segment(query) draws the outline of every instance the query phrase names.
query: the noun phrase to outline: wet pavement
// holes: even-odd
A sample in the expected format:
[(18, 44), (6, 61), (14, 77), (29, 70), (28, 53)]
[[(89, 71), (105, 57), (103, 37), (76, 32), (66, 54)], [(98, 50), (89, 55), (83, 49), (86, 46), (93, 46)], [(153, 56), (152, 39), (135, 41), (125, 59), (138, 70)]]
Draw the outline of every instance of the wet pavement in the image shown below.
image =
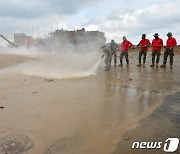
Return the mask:
[[(122, 139), (123, 134), (138, 126), (139, 122), (152, 113), (162, 104), (165, 97), (180, 91), (179, 65), (180, 59), (179, 55), (175, 55), (175, 64), (173, 69), (168, 68), (149, 68), (151, 55), (148, 55), (148, 59), (146, 67), (137, 67), (137, 54), (133, 53), (130, 56), (130, 67), (113, 67), (108, 71), (104, 71), (104, 63), (102, 63), (96, 75), (82, 78), (60, 79), (53, 79), (49, 82), (46, 78), (25, 75), (14, 72), (0, 76), (0, 105), (5, 108), (0, 110), (0, 138), (14, 134), (21, 134), (30, 137), (34, 143), (33, 147), (28, 152), (28, 154), (39, 154), (43, 153), (48, 154), (71, 153), (102, 154), (108, 154), (116, 151), (117, 145)], [(142, 131), (138, 130), (139, 134)]]
[[(123, 134), (122, 138), (123, 138), (117, 145), (115, 151), (112, 153), (115, 154), (125, 153), (142, 154), (146, 153), (163, 154), (167, 152), (164, 152), (164, 147), (165, 141), (169, 138), (180, 138), (180, 92), (171, 95), (169, 95), (164, 99), (163, 103), (157, 110), (141, 121), (137, 127)], [(139, 141), (144, 142), (142, 141), (151, 142), (162, 142), (162, 145), (160, 149), (136, 149), (132, 149), (133, 142), (137, 142), (135, 141)], [(175, 152), (172, 153), (180, 154), (180, 145)]]

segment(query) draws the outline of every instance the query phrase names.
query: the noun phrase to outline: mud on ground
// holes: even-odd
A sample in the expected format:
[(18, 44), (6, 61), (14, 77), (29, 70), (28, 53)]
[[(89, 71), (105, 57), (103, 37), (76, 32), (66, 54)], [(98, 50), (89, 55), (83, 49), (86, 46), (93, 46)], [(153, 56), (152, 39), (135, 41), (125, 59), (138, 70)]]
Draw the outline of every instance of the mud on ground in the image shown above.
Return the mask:
[[(173, 69), (168, 68), (150, 68), (151, 56), (152, 55), (148, 54), (146, 67), (136, 67), (137, 61), (138, 53), (130, 53), (130, 67), (122, 66), (124, 67), (113, 67), (108, 71), (104, 71), (104, 63), (101, 64), (97, 74), (82, 78), (61, 79), (32, 76), (27, 75), (23, 73), (22, 68), (30, 67), (32, 61), (23, 58), (22, 62), (18, 57), (10, 56), (16, 63), (10, 63), (11, 67), (1, 61), (3, 67), (0, 71), (0, 106), (4, 108), (0, 108), (0, 139), (10, 135), (18, 134), (27, 136), (33, 140), (34, 146), (26, 153), (30, 154), (53, 153), (53, 154), (60, 153), (85, 153), (104, 154), (115, 153), (122, 149), (120, 144), (124, 145), (122, 150), (129, 152), (129, 144), (124, 144), (129, 143), (133, 140), (149, 139), (151, 135), (157, 136), (147, 128), (151, 127), (158, 132), (157, 140), (164, 140), (165, 134), (171, 135), (171, 131), (167, 130), (171, 127), (164, 127), (161, 129), (156, 129), (161, 123), (155, 120), (159, 112), (158, 108), (163, 112), (162, 105), (168, 106), (171, 104), (166, 104), (166, 97), (170, 95), (175, 96), (179, 95), (179, 85), (180, 81), (179, 74), (179, 65), (180, 59), (179, 55), (175, 55), (175, 63)], [(172, 123), (168, 123), (169, 119), (165, 112), (160, 115), (162, 121), (168, 125), (172, 125)], [(141, 121), (153, 113), (156, 115), (150, 117), (151, 124)], [(178, 134), (178, 129), (173, 129), (174, 133), (172, 135)], [(130, 135), (123, 135), (130, 131)], [(126, 136), (131, 139), (124, 140)], [(175, 121), (174, 124), (179, 123), (179, 121)], [(33, 66), (36, 64), (33, 60)], [(177, 103), (173, 105), (176, 108)], [(21, 65), (13, 65), (19, 63)], [(6, 59), (10, 57), (4, 57)], [(168, 103), (172, 100), (170, 99)]]

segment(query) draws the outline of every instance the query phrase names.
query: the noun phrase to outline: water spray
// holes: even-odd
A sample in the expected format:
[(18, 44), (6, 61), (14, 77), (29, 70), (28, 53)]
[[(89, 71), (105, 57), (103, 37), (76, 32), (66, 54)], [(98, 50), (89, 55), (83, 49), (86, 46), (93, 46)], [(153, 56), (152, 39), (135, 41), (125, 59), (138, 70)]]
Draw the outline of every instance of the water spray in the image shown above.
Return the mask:
[(102, 59), (102, 58), (96, 62), (87, 72), (88, 73), (92, 74), (96, 74), (97, 72)]

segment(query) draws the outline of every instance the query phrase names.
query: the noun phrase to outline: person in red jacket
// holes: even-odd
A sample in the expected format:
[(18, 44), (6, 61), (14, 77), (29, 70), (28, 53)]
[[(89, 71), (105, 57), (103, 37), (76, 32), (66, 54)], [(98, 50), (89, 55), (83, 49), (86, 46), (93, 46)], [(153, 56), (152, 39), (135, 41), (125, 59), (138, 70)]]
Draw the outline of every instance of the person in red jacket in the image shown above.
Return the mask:
[(166, 65), (168, 54), (170, 58), (170, 68), (172, 68), (173, 63), (173, 59), (174, 53), (173, 49), (177, 44), (176, 39), (172, 37), (172, 33), (170, 32), (168, 32), (167, 36), (168, 38), (166, 42), (166, 44), (165, 49), (166, 47), (164, 54), (163, 66), (162, 64), (161, 67), (166, 67)]
[(155, 57), (157, 54), (156, 63), (156, 67), (158, 67), (158, 65), (160, 58), (161, 52), (161, 48), (163, 45), (163, 41), (160, 37), (159, 39), (159, 35), (160, 34), (156, 33), (153, 35), (155, 38), (154, 40), (153, 38), (152, 45), (153, 49), (152, 54), (152, 65), (151, 63), (150, 67), (154, 67), (155, 65), (154, 66), (155, 62)]
[(118, 66), (123, 66), (123, 58), (125, 55), (127, 66), (129, 66), (129, 62), (128, 53), (129, 48), (132, 47), (132, 43), (131, 42), (127, 40), (126, 36), (123, 36), (123, 41), (120, 45), (120, 52), (121, 50), (120, 57), (120, 65)]
[(142, 34), (142, 39), (137, 46), (137, 47), (140, 46), (139, 57), (139, 64), (136, 66), (141, 66), (141, 58), (143, 54), (143, 66), (145, 66), (147, 52), (147, 48), (150, 44), (150, 43), (149, 39), (146, 39), (146, 34)]

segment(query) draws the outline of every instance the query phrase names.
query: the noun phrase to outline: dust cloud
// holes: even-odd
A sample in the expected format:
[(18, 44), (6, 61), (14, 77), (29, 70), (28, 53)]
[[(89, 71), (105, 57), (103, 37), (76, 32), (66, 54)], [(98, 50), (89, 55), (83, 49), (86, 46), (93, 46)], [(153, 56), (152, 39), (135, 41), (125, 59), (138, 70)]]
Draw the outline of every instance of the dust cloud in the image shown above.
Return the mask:
[(90, 47), (86, 47), (83, 45), (74, 46), (71, 44), (60, 44), (52, 42), (54, 43), (52, 44), (48, 43), (48, 46), (37, 48), (36, 47), (29, 49), (21, 47), (22, 48), (5, 48), (1, 49), (1, 53), (11, 54), (24, 56), (28, 58), (26, 62), (16, 65), (10, 68), (6, 69), (6, 73), (9, 70), (12, 74), (12, 71), (15, 72), (21, 73), (27, 75), (40, 77), (51, 78), (62, 79), (87, 77), (91, 75), (95, 75), (98, 71), (98, 67), (101, 61), (100, 59), (101, 55), (101, 49), (97, 47), (93, 47), (93, 43), (91, 48)]

